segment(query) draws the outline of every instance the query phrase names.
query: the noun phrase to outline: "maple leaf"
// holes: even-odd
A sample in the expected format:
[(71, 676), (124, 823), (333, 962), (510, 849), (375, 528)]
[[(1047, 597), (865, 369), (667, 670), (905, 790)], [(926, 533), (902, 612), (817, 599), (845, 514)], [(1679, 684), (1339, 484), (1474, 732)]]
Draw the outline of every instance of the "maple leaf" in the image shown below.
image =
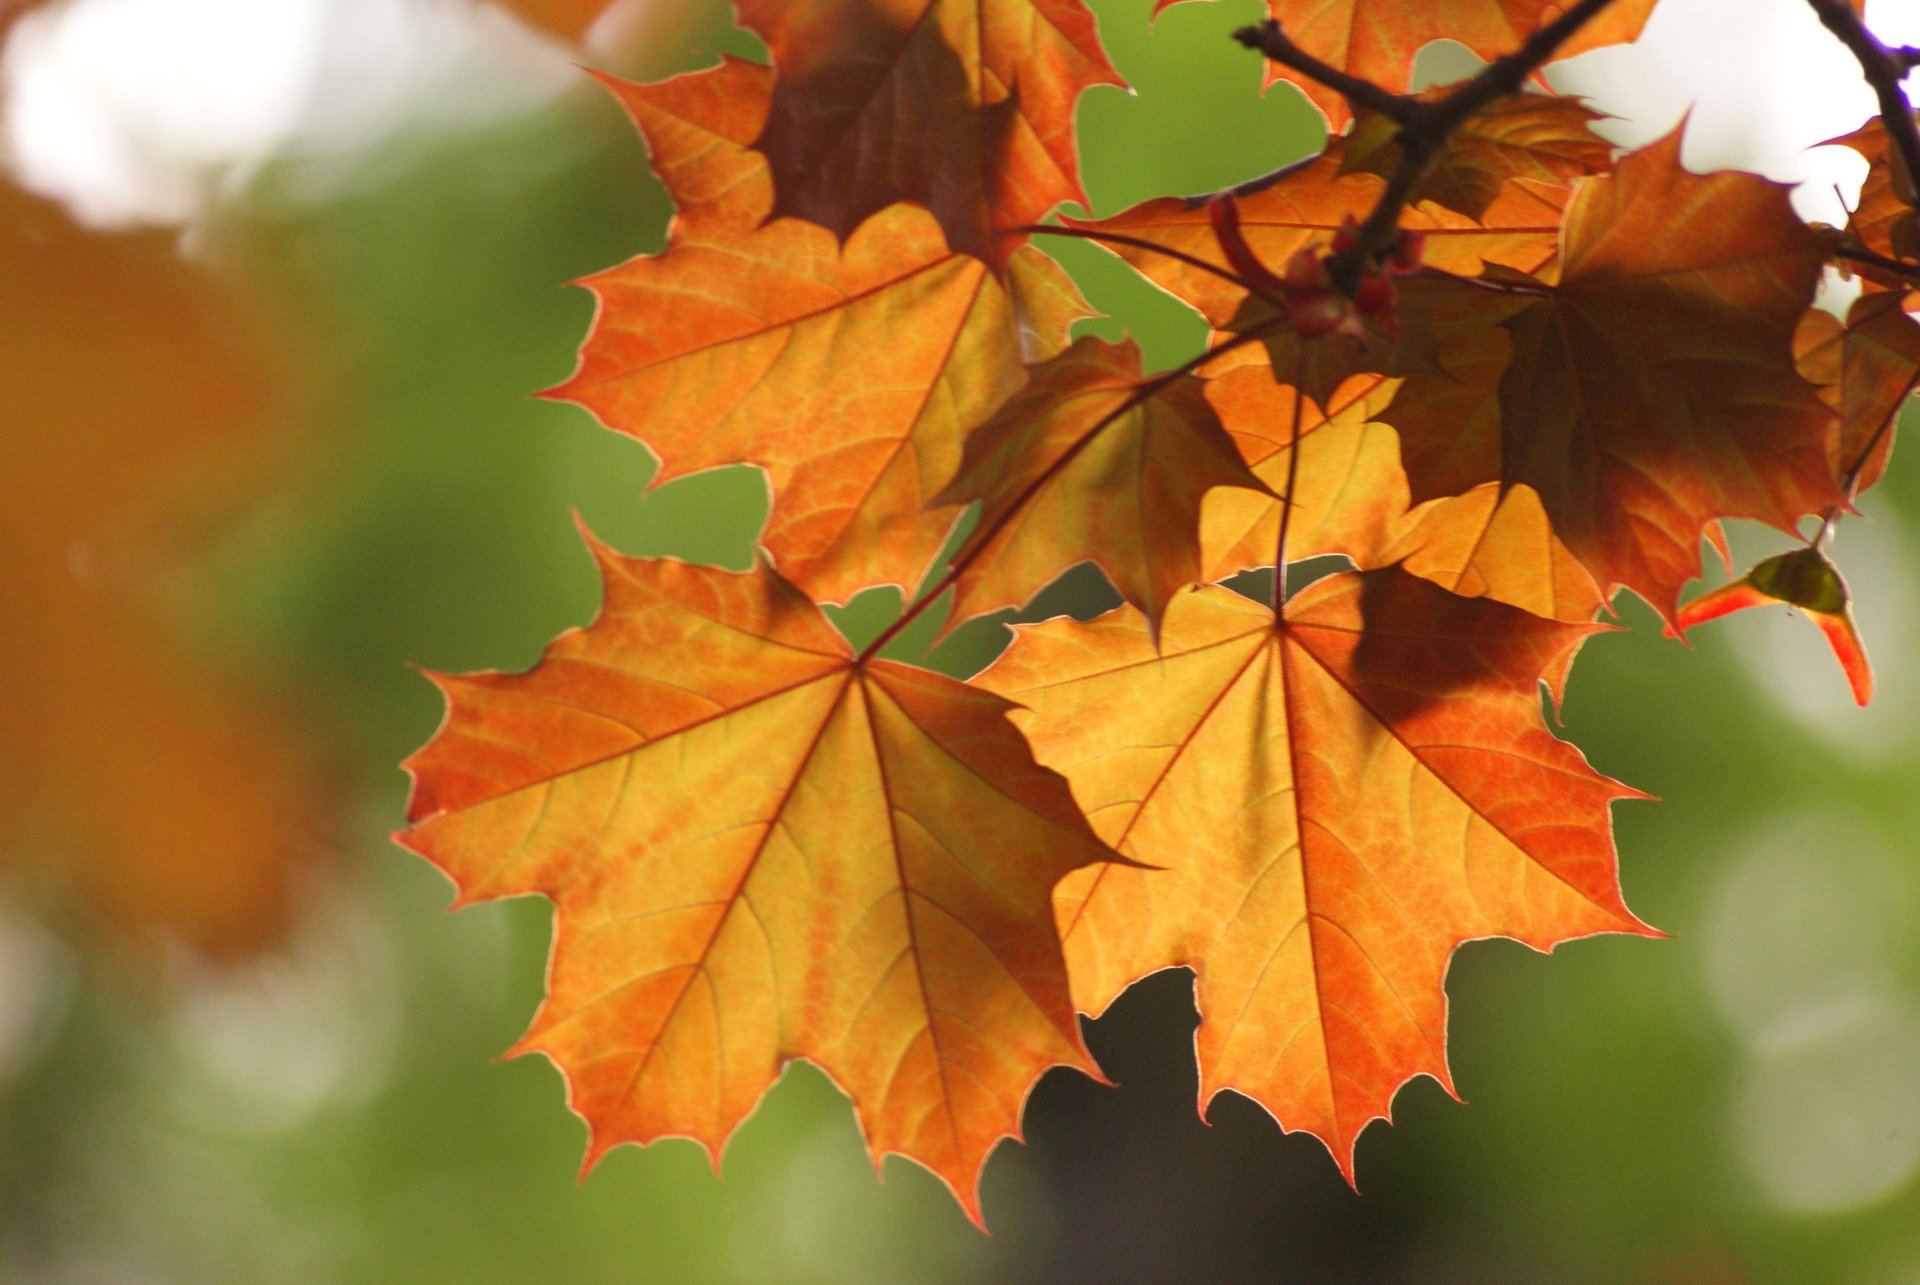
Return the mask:
[(1016, 1135), (1025, 1093), (1048, 1066), (1067, 1064), (1095, 1073), (1079, 1036), (1048, 898), (1062, 874), (1114, 856), (1088, 829), (1060, 776), (1035, 764), (997, 696), (924, 671), (855, 657), (817, 609), (768, 567), (743, 574), (622, 556), (595, 544), (606, 601), (593, 625), (562, 635), (528, 673), (437, 677), (450, 706), (442, 731), (406, 764), (416, 780), (402, 841), (456, 881), (460, 903), (537, 892), (554, 901), (556, 930), (546, 1001), (515, 1053), (543, 1052), (562, 1070), (592, 1135), (588, 1164), (617, 1143), (686, 1134), (714, 1157), (791, 1057), (812, 1059), (852, 1097), (874, 1159), (900, 1152), (939, 1174), (978, 1221), (977, 1174), (998, 1138)]
[(958, 553), (952, 623), (1023, 601), (1059, 574), (1084, 560), (1098, 563), (1124, 598), (1157, 622), (1174, 592), (1201, 579), (1198, 525), (1203, 497), (1220, 486), (1266, 490), (1240, 459), (1194, 376), (1176, 373), (1146, 378), (1136, 345), (1083, 337), (1065, 352), (1034, 368), (1028, 383), (969, 437), (962, 465), (937, 502), (982, 504), (976, 527)]
[(1064, 200), (1084, 201), (1073, 132), (1074, 109), (1081, 91), (1096, 84), (1123, 85), (1100, 47), (1092, 16), (1079, 0), (829, 0), (800, 6), (777, 0), (739, 0), (738, 21), (766, 41), (779, 72), (770, 115), (755, 144), (770, 159), (778, 194), (774, 213), (804, 217), (847, 237), (870, 215), (898, 201), (917, 201), (933, 212), (954, 248), (1002, 266), (1013, 241), (1012, 230), (1035, 223)]
[(1820, 388), (1822, 397), (1838, 416), (1828, 451), (1832, 468), (1849, 498), (1877, 484), (1890, 456), (1898, 415), (1920, 381), (1920, 325), (1902, 311), (1898, 295), (1877, 292), (1863, 295), (1851, 306), (1845, 323), (1818, 308), (1807, 313), (1795, 338), (1800, 374)]
[[(1369, 568), (1392, 542), (1409, 507), (1395, 432), (1378, 417), (1398, 388), (1398, 381), (1376, 374), (1360, 374), (1342, 383), (1323, 409), (1293, 388), (1277, 381), (1260, 355), (1244, 348), (1231, 368), (1211, 367), (1205, 393), (1246, 464), (1270, 492), (1266, 495), (1245, 488), (1221, 489), (1208, 494), (1202, 508), (1202, 580), (1218, 582), (1245, 570), (1273, 565), (1289, 475), (1294, 477), (1289, 528), (1290, 556), (1297, 560), (1336, 553)], [(1301, 457), (1296, 466), (1290, 459), (1297, 441)]]
[[(1341, 173), (1342, 153), (1337, 143), (1329, 151), (1263, 182), (1212, 198), (1155, 198), (1105, 220), (1064, 219), (1064, 224), (1094, 239), (1116, 235), (1129, 239), (1106, 247), (1163, 290), (1193, 307), (1216, 329), (1228, 329), (1249, 293), (1216, 230), (1212, 202), (1230, 199), (1237, 208), (1237, 227), (1250, 253), (1277, 273), (1301, 250), (1325, 246), (1347, 221), (1366, 217), (1384, 189), (1384, 181), (1372, 173)], [(1508, 184), (1478, 220), (1427, 202), (1407, 209), (1400, 226), (1424, 237), (1423, 264), (1452, 273), (1474, 276), (1490, 263), (1532, 273), (1553, 259), (1567, 193), (1563, 186), (1518, 180)]]
[(1761, 561), (1739, 579), (1694, 599), (1679, 610), (1667, 634), (1677, 637), (1694, 626), (1738, 611), (1768, 605), (1784, 605), (1804, 611), (1822, 631), (1842, 668), (1857, 704), (1864, 707), (1872, 700), (1873, 678), (1865, 648), (1851, 611), (1850, 594), (1837, 569), (1817, 547), (1805, 547)]
[[(1395, 432), (1382, 418), (1402, 382), (1376, 374), (1355, 375), (1340, 386), (1323, 411), (1309, 400), (1301, 406), (1298, 466), (1289, 460), (1297, 390), (1279, 382), (1258, 357), (1215, 374), (1207, 383), (1207, 395), (1250, 468), (1276, 493), (1284, 493), (1289, 470), (1297, 470), (1288, 545), (1295, 560), (1333, 553), (1347, 557), (1366, 570), (1394, 564), (1463, 596), (1493, 598), (1541, 616), (1568, 621), (1589, 621), (1604, 604), (1589, 575), (1554, 536), (1537, 496), (1524, 484), (1505, 491), (1493, 483), (1412, 506)], [(1210, 492), (1202, 511), (1204, 580), (1214, 581), (1273, 562), (1284, 505), (1277, 499), (1236, 488)]]
[[(1907, 198), (1914, 194), (1914, 178), (1905, 174), (1898, 149), (1894, 147), (1882, 121), (1876, 117), (1854, 132), (1821, 144), (1849, 147), (1869, 162), (1869, 168), (1849, 221), (1849, 228), (1869, 250), (1889, 257), (1910, 260), (1920, 259), (1920, 213)], [(1896, 280), (1889, 282), (1905, 293), (1912, 283)], [(1863, 276), (1875, 281), (1872, 268), (1861, 269)]]
[[(1513, 52), (1537, 29), (1560, 15), (1566, 0), (1460, 0), (1444, 4), (1408, 3), (1404, 0), (1265, 0), (1268, 13), (1302, 49), (1341, 70), (1397, 93), (1410, 87), (1415, 52), (1437, 38), (1458, 42), (1485, 60)], [(1558, 47), (1554, 60), (1636, 39), (1654, 5), (1654, 0), (1616, 0)], [(1286, 78), (1327, 118), (1329, 129), (1337, 135), (1353, 117), (1350, 107), (1338, 92), (1277, 64), (1267, 64), (1267, 84)], [(1156, 0), (1155, 13), (1182, 0)]]
[(1, 434), (0, 599), (16, 606), (15, 626), (0, 631), (0, 743), (11, 748), (0, 771), (0, 855), (10, 864), (38, 852), (85, 925), (102, 925), (127, 941), (176, 934), (211, 955), (230, 955), (266, 945), (284, 927), (308, 853), (290, 836), (320, 791), (295, 718), (278, 701), (178, 639), (150, 591), (202, 531), (271, 473), (271, 369), (263, 346), (234, 342), (254, 318), (208, 276), (180, 258), (169, 232), (107, 233), (83, 228), (58, 207), (0, 180), (0, 383), (6, 387), (7, 428)]
[(1222, 587), (1176, 598), (1156, 647), (1139, 615), (1125, 608), (1086, 624), (1063, 619), (1018, 629), (1015, 647), (982, 677), (987, 687), (1023, 704), (1016, 715), (1041, 761), (1064, 772), (1097, 831), (1121, 852), (1159, 870), (1110, 867), (1071, 876), (1055, 896), (1078, 1006), (1097, 1015), (1134, 980), (1165, 967), (1191, 966), (1198, 978), (1201, 1105), (1229, 1087), (1260, 1101), (1289, 1130), (1307, 1129), (1323, 1139), (1350, 1180), (1355, 1139), (1409, 1077), (1427, 1073), (1451, 1089), (1445, 1058), (1445, 974), (1452, 951), (1465, 939), (1504, 934), (1538, 948), (1601, 931), (1651, 933), (1621, 903), (1610, 834), (1609, 803), (1636, 794), (1591, 770), (1577, 750), (1553, 737), (1539, 721), (1538, 677), (1593, 627), (1544, 621), (1497, 603), (1459, 598), (1421, 579), (1389, 569), (1320, 580), (1287, 604), (1285, 620)]
[(1534, 298), (1488, 299), (1512, 343), (1512, 355), (1496, 380), (1485, 365), (1470, 379), (1409, 379), (1386, 416), (1404, 437), (1403, 457), (1416, 500), (1496, 480), (1508, 487), (1523, 483), (1537, 492), (1556, 533), (1606, 593), (1628, 586), (1669, 618), (1683, 584), (1698, 573), (1701, 536), (1717, 518), (1747, 516), (1789, 531), (1797, 519), (1838, 501), (1826, 446), (1832, 415), (1794, 368), (1791, 345), (1825, 261), (1826, 241), (1793, 215), (1783, 186), (1735, 170), (1695, 176), (1681, 167), (1679, 131), (1624, 158), (1615, 174), (1585, 180), (1568, 208), (1558, 284), (1530, 286)]
[(951, 251), (926, 210), (898, 204), (873, 217), (842, 246), (830, 232), (798, 219), (774, 219), (767, 163), (747, 147), (766, 113), (773, 73), (761, 65), (730, 58), (715, 68), (646, 87), (607, 80), (638, 124), (678, 208), (667, 249), (586, 279), (600, 306), (574, 376), (549, 394), (585, 405), (610, 427), (640, 437), (661, 458), (654, 484), (724, 464), (753, 463), (768, 472), (773, 502), (763, 541), (785, 576), (821, 599), (839, 601), (872, 584), (917, 584), (943, 543), (958, 514), (926, 503), (958, 468), (963, 434), (1022, 384), (1026, 362), (1057, 352), (1087, 306), (1053, 262), (1029, 247), (1014, 255), (1004, 283), (974, 258)]
[[(1477, 220), (1485, 216), (1508, 181), (1527, 178), (1551, 186), (1610, 169), (1613, 145), (1592, 131), (1591, 123), (1607, 118), (1578, 99), (1536, 94), (1519, 94), (1497, 99), (1455, 126), (1445, 145), (1412, 192), (1414, 201), (1430, 201)], [(1398, 123), (1376, 112), (1361, 110), (1341, 145), (1341, 172), (1368, 172), (1383, 178), (1389, 178), (1401, 159)], [(1415, 96), (1426, 103), (1440, 100), (1458, 87), (1434, 87)]]

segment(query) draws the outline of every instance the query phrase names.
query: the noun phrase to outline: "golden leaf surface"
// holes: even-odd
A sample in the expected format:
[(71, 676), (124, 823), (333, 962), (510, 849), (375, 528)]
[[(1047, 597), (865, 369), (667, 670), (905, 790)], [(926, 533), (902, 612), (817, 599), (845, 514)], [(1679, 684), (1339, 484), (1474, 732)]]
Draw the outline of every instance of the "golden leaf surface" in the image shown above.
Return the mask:
[(618, 1143), (688, 1135), (715, 1156), (792, 1057), (813, 1060), (851, 1096), (874, 1161), (896, 1152), (925, 1165), (951, 1186), (977, 1222), (979, 1170), (996, 1141), (1017, 1134), (1021, 1107), (1036, 1078), (1054, 1064), (1094, 1071), (1078, 1032), (1049, 898), (1063, 874), (1114, 855), (1092, 833), (1057, 774), (1036, 764), (997, 695), (889, 662), (858, 662), (815, 606), (766, 566), (744, 574), (620, 556), (596, 545), (606, 603), (592, 626), (562, 634), (532, 671), (437, 678), (450, 706), (442, 731), (407, 763), (416, 783), (402, 842), (446, 871), (466, 902), (537, 892), (555, 903), (555, 933), (546, 1001), (515, 1052), (543, 1052), (566, 1074), (573, 1106), (591, 1126), (590, 1162)]
[(661, 459), (656, 483), (725, 464), (754, 463), (768, 472), (773, 504), (763, 542), (784, 575), (817, 598), (841, 602), (871, 584), (916, 585), (951, 530), (957, 511), (927, 503), (958, 467), (965, 432), (1022, 384), (1025, 366), (1065, 347), (1067, 329), (1087, 308), (1054, 263), (1028, 247), (1015, 255), (1003, 282), (976, 259), (950, 251), (932, 217), (922, 208), (896, 204), (867, 221), (843, 244), (819, 225), (772, 215), (772, 184), (765, 161), (747, 146), (765, 117), (773, 73), (759, 65), (730, 58), (718, 67), (645, 87), (609, 81), (644, 133), (678, 210), (666, 249), (587, 279), (600, 307), (575, 374), (550, 394), (580, 403), (611, 428), (642, 438)]
[(1318, 581), (1288, 604), (1285, 618), (1215, 586), (1175, 599), (1156, 647), (1139, 615), (1124, 608), (1087, 624), (1062, 619), (1019, 629), (1016, 644), (982, 681), (1025, 708), (1016, 715), (1041, 761), (1064, 772), (1097, 831), (1124, 854), (1160, 869), (1111, 866), (1072, 875), (1055, 896), (1078, 1006), (1099, 1014), (1133, 981), (1165, 967), (1191, 966), (1198, 978), (1201, 1104), (1230, 1088), (1261, 1102), (1287, 1128), (1319, 1135), (1350, 1178), (1355, 1139), (1409, 1077), (1427, 1073), (1447, 1086), (1444, 974), (1461, 942), (1498, 934), (1540, 949), (1593, 932), (1651, 932), (1624, 907), (1618, 887), (1608, 805), (1635, 793), (1591, 770), (1578, 750), (1552, 736), (1540, 722), (1539, 677), (1592, 628), (1544, 621), (1500, 604), (1456, 597), (1421, 579), (1391, 569)]
[(1034, 368), (1029, 383), (970, 436), (960, 471), (939, 498), (940, 503), (981, 503), (979, 522), (957, 554), (953, 622), (1023, 602), (1062, 572), (1083, 561), (1097, 562), (1125, 598), (1156, 622), (1176, 590), (1202, 579), (1198, 529), (1203, 498), (1218, 487), (1265, 488), (1243, 463), (1202, 390), (1202, 381), (1190, 375), (1144, 376), (1137, 346), (1085, 337), (1060, 355)]

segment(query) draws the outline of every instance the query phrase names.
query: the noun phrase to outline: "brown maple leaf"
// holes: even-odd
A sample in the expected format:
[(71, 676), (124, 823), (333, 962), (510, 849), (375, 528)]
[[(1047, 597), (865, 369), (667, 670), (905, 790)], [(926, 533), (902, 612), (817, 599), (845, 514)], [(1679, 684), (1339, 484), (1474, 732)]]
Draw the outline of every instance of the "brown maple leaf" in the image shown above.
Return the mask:
[[(1523, 178), (1552, 186), (1610, 169), (1613, 145), (1592, 131), (1591, 123), (1607, 118), (1575, 98), (1523, 93), (1500, 98), (1461, 122), (1412, 192), (1414, 200), (1434, 203), (1477, 220), (1485, 216), (1507, 182)], [(1401, 159), (1397, 123), (1378, 113), (1362, 110), (1341, 144), (1342, 173), (1365, 172), (1388, 178)], [(1425, 102), (1439, 101), (1458, 87), (1445, 85), (1424, 91), (1416, 97)]]
[(1217, 586), (1175, 599), (1156, 649), (1139, 615), (1125, 608), (1086, 624), (1063, 619), (1019, 629), (1015, 646), (982, 680), (1025, 708), (1016, 715), (1041, 761), (1064, 772), (1097, 831), (1123, 853), (1159, 870), (1112, 867), (1072, 875), (1055, 896), (1078, 1006), (1097, 1015), (1135, 980), (1165, 967), (1191, 966), (1198, 978), (1201, 1104), (1232, 1088), (1263, 1104), (1287, 1128), (1319, 1135), (1351, 1179), (1354, 1142), (1409, 1077), (1428, 1073), (1447, 1086), (1444, 977), (1454, 948), (1470, 938), (1507, 935), (1539, 949), (1598, 931), (1649, 932), (1619, 898), (1608, 805), (1635, 793), (1598, 774), (1540, 723), (1539, 676), (1592, 627), (1548, 622), (1503, 605), (1461, 598), (1390, 568), (1322, 579), (1287, 604), (1285, 618)]
[(1149, 378), (1142, 373), (1137, 346), (1085, 337), (1059, 356), (1033, 368), (1029, 383), (969, 436), (961, 468), (937, 502), (982, 505), (976, 528), (958, 552), (952, 623), (1024, 601), (1062, 572), (1083, 561), (1097, 562), (1123, 596), (1156, 623), (1176, 590), (1202, 579), (1198, 529), (1202, 500), (1217, 487), (1242, 487), (1264, 492), (1266, 486), (1246, 468), (1194, 376), (1174, 373)]
[(588, 1164), (618, 1143), (689, 1135), (714, 1157), (792, 1057), (812, 1059), (852, 1097), (874, 1160), (903, 1153), (942, 1177), (978, 1221), (978, 1172), (998, 1138), (1016, 1135), (1025, 1095), (1045, 1068), (1064, 1063), (1095, 1073), (1077, 1028), (1048, 897), (1062, 874), (1114, 856), (1088, 828), (1059, 776), (1035, 763), (997, 696), (921, 670), (856, 659), (818, 610), (765, 565), (746, 574), (620, 556), (596, 544), (606, 603), (593, 625), (562, 635), (530, 672), (437, 678), (450, 703), (445, 726), (407, 765), (416, 782), (401, 842), (440, 866), (457, 884), (460, 903), (537, 892), (555, 903), (555, 936), (546, 1002), (515, 1051), (545, 1053), (567, 1076), (572, 1104), (592, 1129)]
[(748, 147), (766, 113), (773, 73), (759, 65), (731, 58), (718, 67), (645, 87), (607, 80), (643, 131), (678, 210), (666, 249), (587, 279), (600, 305), (575, 375), (550, 394), (581, 403), (610, 427), (642, 438), (661, 460), (654, 484), (725, 464), (754, 463), (768, 472), (773, 503), (763, 541), (784, 575), (820, 599), (839, 601), (872, 584), (918, 584), (952, 527), (957, 511), (927, 505), (958, 467), (963, 434), (1024, 382), (1025, 366), (1065, 347), (1068, 327), (1089, 310), (1053, 262), (1029, 247), (1015, 254), (1003, 282), (975, 258), (951, 251), (926, 210), (898, 204), (873, 217), (842, 246), (829, 231), (799, 219), (773, 219), (771, 179), (764, 159)]
[(1533, 488), (1557, 534), (1607, 594), (1624, 585), (1670, 618), (1681, 587), (1699, 572), (1701, 536), (1721, 517), (1747, 517), (1784, 529), (1838, 500), (1826, 449), (1833, 416), (1793, 367), (1792, 342), (1825, 262), (1826, 241), (1792, 214), (1784, 186), (1734, 170), (1696, 176), (1681, 167), (1679, 131), (1623, 159), (1615, 174), (1585, 180), (1568, 208), (1558, 284), (1518, 283), (1514, 300), (1489, 295), (1486, 307), (1513, 344), (1508, 363), (1479, 363), (1468, 377), (1456, 365), (1447, 379), (1410, 378), (1385, 416), (1403, 436), (1403, 456), (1415, 499), (1454, 493), (1490, 481)]
[(1807, 313), (1795, 338), (1800, 374), (1820, 388), (1822, 397), (1838, 416), (1828, 448), (1832, 470), (1849, 499), (1877, 484), (1884, 471), (1891, 451), (1899, 414), (1920, 381), (1920, 325), (1902, 310), (1899, 295), (1877, 292), (1863, 295), (1851, 306), (1845, 323), (1818, 308)]
[(1012, 231), (1038, 221), (1064, 200), (1083, 201), (1072, 120), (1078, 97), (1090, 85), (1123, 85), (1101, 49), (1091, 14), (1079, 0), (830, 0), (800, 6), (776, 0), (740, 0), (738, 20), (765, 40), (780, 71), (767, 124), (755, 143), (769, 158), (778, 192), (774, 213), (813, 220), (846, 239), (866, 218), (898, 201), (917, 201), (932, 211), (953, 247), (1002, 267), (1017, 238)]
[[(1560, 15), (1566, 0), (1453, 0), (1449, 4), (1411, 3), (1406, 0), (1265, 0), (1268, 13), (1302, 49), (1341, 70), (1397, 93), (1410, 88), (1415, 53), (1429, 42), (1443, 38), (1460, 43), (1485, 60), (1515, 51), (1534, 31)], [(1557, 49), (1555, 60), (1638, 38), (1655, 0), (1616, 0)], [(1328, 119), (1329, 129), (1337, 135), (1352, 118), (1351, 108), (1338, 92), (1277, 64), (1267, 64), (1267, 83), (1286, 78)], [(1155, 0), (1157, 12), (1181, 0)]]
[[(1882, 121), (1877, 116), (1856, 131), (1823, 144), (1849, 147), (1869, 162), (1869, 169), (1848, 223), (1850, 229), (1868, 249), (1882, 255), (1911, 262), (1920, 260), (1920, 213), (1909, 198), (1914, 196), (1915, 179), (1905, 174), (1898, 149), (1894, 148)], [(1867, 280), (1896, 287), (1903, 294), (1912, 289), (1912, 282), (1896, 278), (1881, 279), (1872, 268), (1859, 269)]]
[(27, 854), (40, 854), (40, 879), (71, 899), (73, 917), (133, 939), (176, 934), (209, 953), (228, 954), (265, 945), (284, 927), (300, 876), (314, 855), (298, 836), (309, 824), (318, 773), (282, 703), (177, 636), (152, 586), (192, 551), (193, 537), (263, 482), (276, 455), (270, 434), (271, 370), (263, 345), (235, 341), (256, 319), (237, 299), (179, 256), (170, 232), (106, 233), (83, 228), (57, 206), (0, 181), (0, 387), (6, 387), (6, 430), (1, 433), (0, 596), (15, 612), (0, 638), (0, 745), (0, 860), (16, 871)]

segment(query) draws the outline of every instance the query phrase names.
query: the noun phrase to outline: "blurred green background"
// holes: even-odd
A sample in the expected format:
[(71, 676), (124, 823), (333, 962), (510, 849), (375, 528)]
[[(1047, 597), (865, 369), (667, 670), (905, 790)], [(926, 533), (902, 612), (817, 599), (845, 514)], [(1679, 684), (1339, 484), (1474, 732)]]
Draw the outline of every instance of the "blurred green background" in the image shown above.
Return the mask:
[[(1145, 981), (1087, 1033), (1115, 1088), (1056, 1070), (1033, 1093), (1024, 1146), (1003, 1145), (985, 1173), (986, 1238), (928, 1174), (894, 1159), (877, 1182), (845, 1102), (820, 1074), (797, 1064), (733, 1141), (720, 1178), (687, 1141), (621, 1148), (579, 1181), (584, 1132), (543, 1060), (500, 1061), (539, 999), (550, 917), (533, 899), (443, 913), (450, 891), (438, 873), (389, 844), (406, 796), (396, 764), (438, 725), (439, 697), (413, 669), (524, 668), (557, 631), (590, 618), (598, 591), (572, 515), (621, 550), (744, 567), (765, 505), (758, 473), (732, 469), (648, 491), (647, 451), (532, 393), (565, 377), (592, 310), (570, 280), (662, 244), (669, 209), (625, 120), (556, 48), (528, 45), (559, 89), (523, 109), (450, 120), (408, 105), (352, 146), (278, 149), (196, 206), (194, 246), (290, 322), (300, 390), (283, 417), (298, 463), (197, 554), (169, 591), (177, 625), (296, 692), (336, 777), (329, 821), (298, 817), (319, 857), (288, 940), (254, 960), (145, 970), (41, 924), (25, 904), (0, 913), (0, 1279), (40, 1282), (739, 1281), (1920, 1281), (1920, 665), (1914, 664), (1920, 475), (1901, 458), (1838, 544), (1881, 675), (1880, 701), (1857, 714), (1810, 624), (1779, 614), (1701, 630), (1690, 653), (1629, 602), (1622, 631), (1590, 643), (1573, 678), (1564, 729), (1600, 768), (1666, 800), (1616, 809), (1624, 883), (1632, 906), (1673, 940), (1593, 939), (1543, 957), (1505, 941), (1465, 947), (1451, 972), (1451, 1050), (1464, 1107), (1423, 1079), (1361, 1141), (1356, 1196), (1320, 1147), (1231, 1095), (1197, 1118), (1187, 975)], [(1092, 90), (1078, 118), (1095, 211), (1240, 181), (1318, 148), (1319, 120), (1287, 89), (1260, 98), (1257, 67), (1225, 34), (1257, 15), (1251, 0), (1177, 6), (1149, 28), (1147, 0), (1095, 0), (1103, 39), (1136, 93)], [(1164, 366), (1195, 351), (1200, 323), (1086, 246), (1059, 249), (1094, 301)], [(678, 13), (673, 38), (596, 57), (651, 77), (755, 48), (712, 7)], [(962, 673), (989, 657), (1005, 631), (974, 627), (938, 658)], [(5, 66), (21, 93), (52, 38), (23, 24)], [(1096, 608), (1103, 587), (1083, 574), (1048, 595), (1040, 611)], [(848, 628), (874, 629), (898, 599), (876, 594)], [(1741, 532), (1741, 554), (1778, 548), (1781, 537)], [(32, 604), (12, 604), (7, 628), (31, 628)]]

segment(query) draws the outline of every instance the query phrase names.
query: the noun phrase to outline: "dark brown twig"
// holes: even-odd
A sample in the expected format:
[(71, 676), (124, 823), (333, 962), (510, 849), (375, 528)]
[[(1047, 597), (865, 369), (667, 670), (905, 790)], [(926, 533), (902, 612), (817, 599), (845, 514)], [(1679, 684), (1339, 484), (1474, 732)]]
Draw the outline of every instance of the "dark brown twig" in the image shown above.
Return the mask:
[(1911, 187), (1920, 181), (1920, 131), (1902, 85), (1920, 50), (1888, 47), (1872, 34), (1847, 0), (1807, 0), (1821, 21), (1854, 55), (1877, 98), (1883, 123), (1910, 180), (1903, 198), (1910, 205), (1915, 204)]
[(1329, 66), (1299, 50), (1273, 20), (1235, 33), (1236, 39), (1274, 60), (1338, 91), (1352, 103), (1378, 111), (1399, 123), (1400, 159), (1352, 247), (1330, 258), (1326, 267), (1331, 282), (1351, 296), (1365, 275), (1376, 268), (1393, 249), (1401, 216), (1459, 124), (1497, 99), (1520, 90), (1529, 75), (1550, 60), (1566, 41), (1608, 6), (1611, 0), (1580, 0), (1530, 36), (1519, 49), (1492, 62), (1479, 73), (1442, 98), (1431, 101), (1391, 93)]
[(1299, 48), (1286, 34), (1278, 21), (1270, 19), (1263, 23), (1238, 29), (1232, 35), (1241, 44), (1264, 54), (1269, 60), (1293, 70), (1338, 92), (1356, 109), (1364, 108), (1404, 123), (1410, 98), (1386, 90), (1372, 82), (1340, 70)]

